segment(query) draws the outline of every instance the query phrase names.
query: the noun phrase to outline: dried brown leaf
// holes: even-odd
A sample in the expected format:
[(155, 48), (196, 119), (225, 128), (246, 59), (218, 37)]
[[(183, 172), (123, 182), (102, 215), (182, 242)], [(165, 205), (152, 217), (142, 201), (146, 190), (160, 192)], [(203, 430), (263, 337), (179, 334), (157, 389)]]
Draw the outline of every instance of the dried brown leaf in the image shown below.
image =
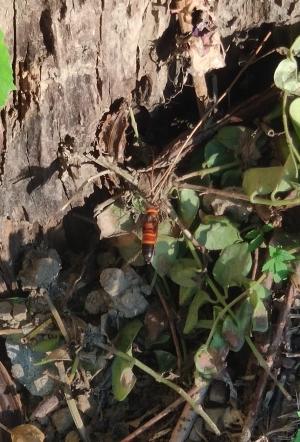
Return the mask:
[(42, 442), (45, 440), (45, 436), (36, 426), (29, 424), (23, 424), (16, 427), (11, 430), (10, 431), (12, 442)]

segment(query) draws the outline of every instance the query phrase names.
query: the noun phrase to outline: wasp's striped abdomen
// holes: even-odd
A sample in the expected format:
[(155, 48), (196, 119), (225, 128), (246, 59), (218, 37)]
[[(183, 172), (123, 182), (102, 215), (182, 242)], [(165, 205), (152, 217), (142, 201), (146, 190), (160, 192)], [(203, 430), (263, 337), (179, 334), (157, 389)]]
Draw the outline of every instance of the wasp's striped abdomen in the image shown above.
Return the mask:
[(147, 209), (145, 219), (143, 226), (142, 249), (142, 253), (146, 263), (149, 264), (151, 261), (153, 255), (155, 244), (157, 239), (158, 219), (158, 211), (155, 207), (151, 207)]

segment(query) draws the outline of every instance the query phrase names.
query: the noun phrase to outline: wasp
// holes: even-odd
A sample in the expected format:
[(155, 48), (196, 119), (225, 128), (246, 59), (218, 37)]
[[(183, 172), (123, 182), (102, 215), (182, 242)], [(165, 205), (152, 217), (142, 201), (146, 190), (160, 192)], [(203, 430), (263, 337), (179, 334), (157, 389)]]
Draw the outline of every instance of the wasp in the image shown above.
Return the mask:
[(149, 264), (151, 261), (154, 251), (155, 245), (157, 240), (158, 222), (158, 217), (159, 213), (158, 209), (153, 206), (147, 208), (143, 225), (142, 230), (142, 254), (146, 263)]

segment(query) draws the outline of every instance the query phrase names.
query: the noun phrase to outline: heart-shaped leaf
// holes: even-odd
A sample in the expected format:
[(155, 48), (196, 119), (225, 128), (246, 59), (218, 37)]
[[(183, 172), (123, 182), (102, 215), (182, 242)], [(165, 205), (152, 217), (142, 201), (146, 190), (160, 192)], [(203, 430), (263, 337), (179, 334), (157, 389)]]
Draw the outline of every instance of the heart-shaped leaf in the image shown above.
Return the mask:
[[(112, 366), (112, 388), (114, 396), (117, 400), (121, 401), (125, 399), (135, 385), (136, 379), (132, 369), (134, 365), (131, 361), (128, 361), (120, 356), (116, 356), (113, 361)], [(132, 344), (136, 336), (143, 325), (141, 321), (135, 319), (124, 326), (119, 332), (114, 344), (117, 349), (131, 355)]]
[(294, 95), (300, 95), (300, 82), (297, 65), (297, 62), (295, 58), (288, 58), (281, 61), (277, 67), (274, 74), (274, 81), (276, 86), (280, 89)]
[(169, 271), (169, 276), (172, 281), (181, 286), (188, 287), (195, 287), (196, 283), (196, 279), (199, 274), (201, 270), (195, 263), (194, 259), (186, 258), (181, 258), (176, 261), (172, 266)]
[(188, 310), (188, 313), (183, 332), (184, 334), (188, 334), (194, 331), (197, 327), (199, 321), (198, 320), (198, 314), (200, 309), (204, 304), (212, 302), (209, 296), (206, 292), (205, 292), (201, 290), (198, 290), (195, 295), (192, 302), (191, 303)]
[(290, 106), (289, 111), (292, 123), (296, 133), (299, 141), (300, 141), (300, 98), (295, 98), (297, 99), (294, 99)]
[(251, 268), (252, 262), (251, 254), (248, 249), (248, 243), (239, 243), (228, 246), (224, 249), (219, 257), (216, 262), (213, 271), (214, 277), (219, 284), (224, 287), (237, 286), (242, 285), (246, 276), (249, 272)]
[(199, 225), (194, 234), (195, 239), (202, 245), (209, 250), (221, 250), (228, 246), (237, 242), (241, 240), (238, 229), (225, 217), (212, 216), (208, 216), (204, 218), (204, 223)]
[(179, 215), (183, 223), (186, 227), (190, 226), (194, 220), (199, 208), (200, 202), (199, 196), (194, 190), (188, 189), (182, 189), (179, 193)]
[(158, 239), (155, 248), (154, 254), (151, 262), (153, 267), (160, 276), (166, 275), (172, 265), (176, 261), (179, 249), (179, 240), (170, 236), (166, 235), (161, 235)]

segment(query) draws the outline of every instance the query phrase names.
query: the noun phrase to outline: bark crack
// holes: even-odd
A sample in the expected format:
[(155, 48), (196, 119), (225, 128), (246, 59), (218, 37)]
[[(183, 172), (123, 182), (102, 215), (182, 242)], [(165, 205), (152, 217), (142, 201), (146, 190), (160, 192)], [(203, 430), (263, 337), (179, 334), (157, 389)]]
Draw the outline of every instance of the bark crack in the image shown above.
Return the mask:
[(2, 185), (3, 181), (4, 171), (6, 158), (7, 146), (7, 132), (6, 115), (6, 111), (2, 109), (1, 114), (1, 120), (3, 129), (2, 136), (2, 146), (0, 158), (0, 185)]

